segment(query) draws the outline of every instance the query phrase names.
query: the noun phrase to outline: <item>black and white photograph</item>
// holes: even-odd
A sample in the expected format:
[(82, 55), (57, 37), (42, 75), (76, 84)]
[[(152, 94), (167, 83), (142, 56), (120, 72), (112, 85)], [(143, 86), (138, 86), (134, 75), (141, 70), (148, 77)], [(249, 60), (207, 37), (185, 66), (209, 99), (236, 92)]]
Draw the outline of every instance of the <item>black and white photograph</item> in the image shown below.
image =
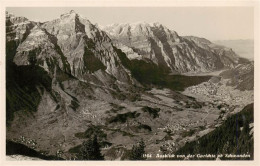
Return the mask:
[(5, 92), (5, 129), (5, 147), (1, 147), (5, 154), (5, 161), (67, 161), (71, 162), (92, 160), (99, 161), (175, 161), (254, 161), (257, 157), (255, 153), (255, 140), (254, 91), (254, 71), (255, 39), (255, 23), (254, 6), (155, 6), (151, 7), (111, 6), (45, 7), (5, 6), (5, 51), (2, 56), (5, 56)]

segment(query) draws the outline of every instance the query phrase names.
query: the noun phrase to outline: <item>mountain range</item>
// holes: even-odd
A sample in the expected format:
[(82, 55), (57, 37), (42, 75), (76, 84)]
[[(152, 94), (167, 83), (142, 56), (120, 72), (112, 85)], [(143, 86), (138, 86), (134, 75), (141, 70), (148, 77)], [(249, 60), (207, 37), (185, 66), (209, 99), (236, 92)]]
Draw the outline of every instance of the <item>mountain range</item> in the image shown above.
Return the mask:
[(111, 38), (114, 41), (115, 45), (126, 53), (129, 59), (148, 59), (159, 66), (165, 67), (172, 72), (182, 73), (189, 72), (204, 72), (218, 70), (222, 69), (226, 67), (234, 67), (239, 61), (238, 55), (229, 48), (228, 48), (214, 44), (207, 39), (191, 36), (179, 36), (176, 31), (171, 30), (159, 23), (149, 23), (142, 22), (130, 24), (129, 23), (123, 24), (114, 24), (101, 27)]

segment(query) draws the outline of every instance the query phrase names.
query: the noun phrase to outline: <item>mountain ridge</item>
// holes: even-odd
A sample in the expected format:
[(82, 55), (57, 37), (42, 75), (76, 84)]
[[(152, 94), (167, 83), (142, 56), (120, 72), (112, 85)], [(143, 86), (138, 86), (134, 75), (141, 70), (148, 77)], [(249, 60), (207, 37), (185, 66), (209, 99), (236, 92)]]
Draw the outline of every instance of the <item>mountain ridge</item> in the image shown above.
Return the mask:
[(203, 38), (195, 37), (184, 37), (180, 36), (174, 31), (169, 29), (165, 26), (159, 23), (150, 23), (140, 22), (138, 23), (130, 23), (114, 24), (106, 26), (102, 26), (102, 29), (107, 32), (117, 46), (123, 50), (127, 54), (130, 59), (151, 59), (155, 64), (163, 66), (167, 66), (172, 72), (176, 72), (183, 73), (192, 71), (201, 72), (216, 70), (227, 67), (230, 68), (234, 67), (238, 62), (239, 57), (231, 50), (222, 46), (217, 47), (211, 42), (206, 39), (208, 43), (202, 43), (201, 40)]

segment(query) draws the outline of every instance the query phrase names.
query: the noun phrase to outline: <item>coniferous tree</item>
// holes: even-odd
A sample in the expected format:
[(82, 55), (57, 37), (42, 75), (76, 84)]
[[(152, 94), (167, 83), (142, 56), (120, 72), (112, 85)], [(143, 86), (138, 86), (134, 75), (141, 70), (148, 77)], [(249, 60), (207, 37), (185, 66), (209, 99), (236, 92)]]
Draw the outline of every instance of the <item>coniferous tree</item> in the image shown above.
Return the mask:
[(145, 147), (145, 144), (142, 138), (141, 140), (137, 145), (133, 145), (133, 146), (130, 152), (130, 160), (143, 160), (145, 159), (144, 155), (145, 153), (145, 149), (144, 151)]
[(104, 160), (104, 158), (101, 153), (100, 149), (100, 145), (97, 139), (97, 138), (96, 134), (94, 137), (89, 139), (88, 141), (84, 141), (81, 148), (79, 153), (78, 155), (79, 159), (84, 160)]
[(92, 142), (93, 144), (94, 149), (93, 154), (94, 155), (96, 160), (104, 160), (104, 158), (101, 153), (100, 149), (101, 147), (99, 143), (96, 135), (95, 135)]

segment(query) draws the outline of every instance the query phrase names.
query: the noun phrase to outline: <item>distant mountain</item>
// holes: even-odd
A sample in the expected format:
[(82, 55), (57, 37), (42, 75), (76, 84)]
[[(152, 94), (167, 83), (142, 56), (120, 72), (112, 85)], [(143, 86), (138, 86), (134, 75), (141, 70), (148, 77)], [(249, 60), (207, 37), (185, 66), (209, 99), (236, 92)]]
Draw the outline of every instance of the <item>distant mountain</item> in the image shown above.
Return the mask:
[(214, 43), (225, 46), (231, 48), (240, 56), (244, 58), (246, 58), (250, 60), (254, 60), (254, 40), (250, 39), (246, 40), (217, 40), (212, 42)]
[(205, 39), (190, 36), (184, 37), (179, 36), (175, 31), (169, 29), (163, 25), (159, 23), (151, 23), (140, 22), (136, 23), (114, 24), (102, 27), (102, 29), (108, 33), (117, 47), (127, 54), (128, 58), (133, 59), (149, 59), (159, 66), (169, 69), (172, 72), (184, 73), (187, 72), (201, 72), (212, 71), (222, 69), (226, 67), (233, 67), (238, 64), (239, 58), (231, 49), (221, 46), (217, 46)]
[(254, 62), (250, 62), (246, 64), (241, 64), (232, 69), (227, 70), (219, 74), (225, 79), (230, 79), (230, 81), (228, 83), (228, 85), (235, 86), (237, 89), (242, 90), (253, 90), (254, 88)]

